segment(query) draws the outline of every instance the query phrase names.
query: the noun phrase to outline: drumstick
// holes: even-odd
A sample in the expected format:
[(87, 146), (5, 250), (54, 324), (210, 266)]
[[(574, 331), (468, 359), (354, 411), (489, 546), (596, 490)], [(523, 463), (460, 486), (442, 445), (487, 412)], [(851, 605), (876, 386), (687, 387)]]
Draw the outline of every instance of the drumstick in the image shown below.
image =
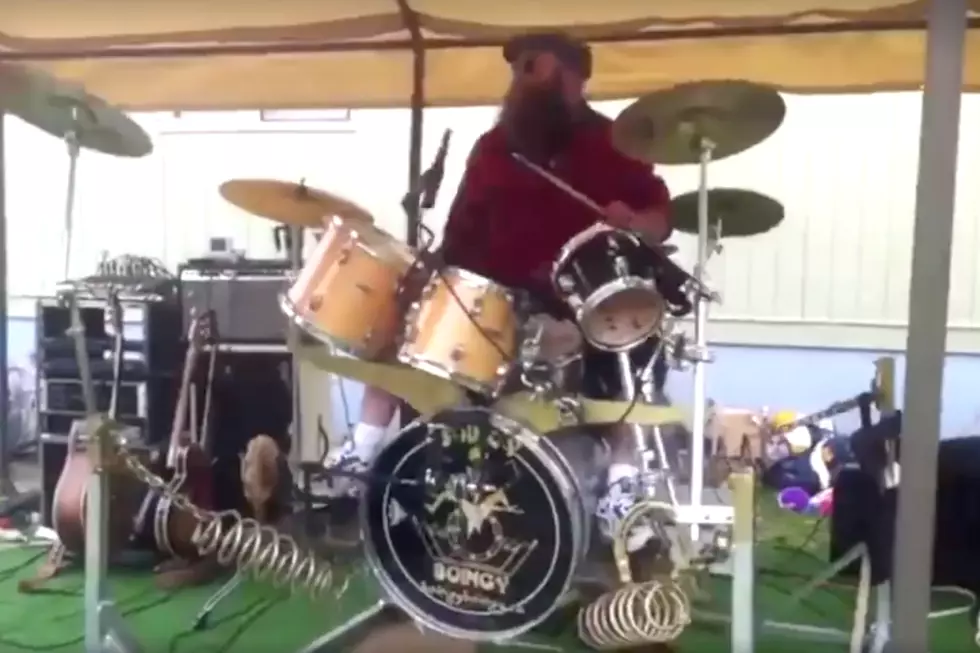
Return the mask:
[(556, 176), (529, 160), (521, 154), (514, 152), (512, 154), (513, 158), (546, 180), (559, 189), (605, 218), (606, 214), (605, 210), (595, 202), (585, 195), (578, 191)]
[[(522, 154), (514, 152), (512, 155), (514, 159), (549, 182), (556, 187), (600, 215), (605, 219), (607, 217), (604, 209), (591, 199), (568, 184), (559, 178), (526, 158)], [(675, 246), (664, 243), (646, 243), (649, 245), (658, 248), (668, 254), (676, 253), (677, 249)]]

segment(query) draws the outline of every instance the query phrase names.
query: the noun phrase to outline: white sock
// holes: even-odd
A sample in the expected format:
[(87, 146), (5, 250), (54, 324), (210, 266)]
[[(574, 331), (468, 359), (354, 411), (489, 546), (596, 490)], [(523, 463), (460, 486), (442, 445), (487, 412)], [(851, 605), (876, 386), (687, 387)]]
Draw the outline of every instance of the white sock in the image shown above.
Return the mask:
[(634, 465), (626, 463), (614, 463), (610, 465), (608, 472), (608, 483), (610, 486), (624, 479), (636, 479), (639, 475), (639, 468)]
[(388, 428), (364, 423), (359, 423), (355, 428), (352, 435), (352, 439), (355, 450), (359, 456), (366, 460), (372, 459), (382, 444), (387, 434)]

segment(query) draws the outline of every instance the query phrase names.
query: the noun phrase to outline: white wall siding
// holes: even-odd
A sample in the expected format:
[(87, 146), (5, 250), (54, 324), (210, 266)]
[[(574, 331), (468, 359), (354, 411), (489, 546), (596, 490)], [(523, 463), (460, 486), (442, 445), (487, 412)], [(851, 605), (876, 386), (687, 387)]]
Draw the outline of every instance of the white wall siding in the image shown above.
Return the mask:
[[(785, 205), (786, 221), (770, 233), (750, 239), (728, 241), (710, 267), (711, 283), (722, 292), (723, 304), (714, 308), (713, 340), (730, 343), (883, 348), (904, 348), (918, 144), (919, 100), (917, 93), (867, 96), (790, 96), (786, 121), (772, 138), (743, 154), (712, 164), (711, 185), (749, 188), (773, 196)], [(102, 252), (150, 255), (174, 268), (178, 262), (205, 250), (209, 236), (228, 236), (254, 256), (274, 256), (270, 223), (248, 217), (222, 201), (216, 189), (223, 180), (236, 177), (272, 177), (306, 183), (348, 196), (373, 212), (381, 226), (403, 237), (406, 223), (399, 202), (407, 186), (408, 111), (356, 111), (346, 120), (329, 119), (298, 122), (263, 122), (257, 113), (160, 115), (138, 117), (154, 138), (155, 154), (138, 160), (119, 159), (85, 151), (80, 160), (72, 275), (90, 273)], [(61, 238), (67, 166), (64, 145), (11, 118), (7, 123), (7, 207), (11, 295), (23, 298), (46, 293), (62, 274)], [(959, 351), (980, 351), (980, 226), (980, 190), (971, 182), (980, 170), (980, 97), (967, 96), (964, 105), (950, 312), (950, 347)], [(424, 156), (430, 160), (446, 126), (455, 130), (443, 191), (426, 224), (439, 232), (467, 154), (475, 138), (493, 121), (495, 109), (437, 109), (427, 113)], [(696, 189), (696, 166), (663, 168), (673, 194)], [(677, 236), (685, 266), (693, 260), (694, 238)], [(25, 302), (12, 301), (12, 313), (31, 311)], [(627, 103), (617, 102), (602, 107), (612, 115)]]

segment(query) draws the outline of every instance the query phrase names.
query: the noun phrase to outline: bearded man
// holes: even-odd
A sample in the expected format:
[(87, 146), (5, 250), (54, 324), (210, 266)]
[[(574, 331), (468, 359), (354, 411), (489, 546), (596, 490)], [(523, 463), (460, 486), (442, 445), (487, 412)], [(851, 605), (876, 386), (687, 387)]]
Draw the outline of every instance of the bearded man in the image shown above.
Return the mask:
[[(600, 217), (514, 159), (515, 152), (540, 165), (605, 208), (605, 218), (611, 225), (641, 233), (647, 241), (662, 242), (671, 232), (668, 219), (669, 191), (648, 165), (626, 157), (612, 146), (611, 121), (590, 107), (583, 93), (592, 68), (591, 50), (585, 45), (561, 33), (536, 33), (515, 38), (505, 46), (503, 54), (512, 71), (512, 80), (495, 126), (478, 139), (468, 159), (466, 170), (449, 214), (439, 255), (443, 264), (463, 268), (528, 294), (545, 315), (546, 335), (558, 338), (578, 331), (567, 308), (553, 294), (549, 278), (550, 269), (562, 246), (572, 237), (596, 223)], [(636, 449), (629, 427), (616, 426), (607, 434), (612, 454), (607, 495), (600, 500), (597, 514), (602, 532), (609, 536), (638, 498), (635, 482), (639, 472)], [(365, 469), (380, 447), (398, 404), (395, 398), (369, 387), (362, 403), (361, 420), (347, 445), (330, 456), (327, 464), (355, 471)], [(583, 352), (585, 371), (585, 395), (597, 399), (620, 398), (623, 393), (616, 355), (586, 348)], [(634, 370), (646, 366), (658, 346), (652, 339), (630, 352)], [(648, 525), (640, 525), (627, 537), (630, 551), (642, 547), (654, 534)], [(667, 369), (661, 356), (655, 366), (655, 387), (662, 393)], [(354, 489), (349, 483), (339, 482), (336, 491)]]

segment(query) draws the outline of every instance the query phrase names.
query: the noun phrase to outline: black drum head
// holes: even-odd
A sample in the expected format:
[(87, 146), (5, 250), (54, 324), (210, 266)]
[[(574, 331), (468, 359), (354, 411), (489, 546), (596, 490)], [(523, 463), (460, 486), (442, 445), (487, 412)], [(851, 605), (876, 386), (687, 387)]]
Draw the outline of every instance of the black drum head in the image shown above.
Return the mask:
[(578, 561), (570, 482), (560, 474), (548, 448), (541, 448), (535, 435), (512, 422), (481, 408), (445, 410), (427, 423), (411, 424), (377, 457), (372, 478), (363, 499), (365, 539), (370, 562), (389, 597), (421, 623), (446, 635), (476, 640), (512, 638), (534, 627), (551, 613), (567, 589)]

